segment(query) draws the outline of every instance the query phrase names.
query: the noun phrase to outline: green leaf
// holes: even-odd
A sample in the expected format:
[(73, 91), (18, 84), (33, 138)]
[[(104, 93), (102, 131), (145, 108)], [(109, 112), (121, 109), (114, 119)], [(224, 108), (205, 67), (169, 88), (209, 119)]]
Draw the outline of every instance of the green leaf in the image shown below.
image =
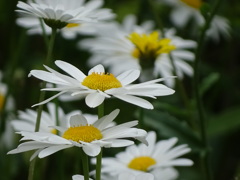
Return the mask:
[(240, 107), (236, 107), (229, 109), (220, 114), (216, 116), (211, 118), (209, 122), (207, 127), (207, 131), (210, 136), (225, 135), (229, 133), (231, 133), (240, 129)]
[(201, 85), (200, 92), (200, 94), (201, 96), (205, 94), (204, 93), (208, 90), (218, 81), (220, 77), (219, 73), (212, 73), (204, 79)]
[(163, 136), (168, 138), (172, 137), (176, 137), (178, 138), (180, 143), (186, 143), (193, 149), (191, 150), (197, 151), (201, 150), (203, 147), (201, 142), (199, 138), (195, 132), (184, 122), (179, 120), (165, 112), (162, 112), (154, 110), (152, 111), (146, 111), (145, 113), (144, 120), (145, 124), (157, 130), (159, 134)]

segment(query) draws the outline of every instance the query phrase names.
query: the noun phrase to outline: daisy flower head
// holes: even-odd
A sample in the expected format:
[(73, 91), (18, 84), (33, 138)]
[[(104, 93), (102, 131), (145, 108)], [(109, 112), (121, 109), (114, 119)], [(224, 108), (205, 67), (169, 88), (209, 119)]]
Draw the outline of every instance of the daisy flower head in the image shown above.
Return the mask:
[[(60, 33), (61, 33), (63, 37), (67, 39), (71, 39), (76, 38), (78, 34), (91, 35), (95, 34), (96, 33), (96, 29), (98, 26), (102, 26), (104, 25), (104, 21), (108, 21), (113, 19), (116, 15), (110, 10), (112, 9), (102, 8), (103, 4), (103, 0), (91, 0), (87, 2), (86, 2), (82, 0), (78, 2), (78, 7), (82, 6), (83, 7), (87, 10), (88, 10), (89, 18), (91, 18), (96, 20), (98, 20), (93, 22), (91, 21), (84, 21), (71, 23), (67, 23), (67, 25), (61, 29)], [(17, 23), (18, 25), (28, 29), (27, 33), (31, 35), (34, 34), (42, 34), (42, 30), (41, 23), (37, 17), (26, 15), (28, 16), (24, 15), (17, 18)], [(47, 35), (51, 33), (51, 29), (48, 25), (44, 24), (43, 25)]]
[(43, 158), (63, 149), (73, 147), (77, 147), (82, 148), (85, 153), (90, 156), (95, 156), (99, 154), (102, 147), (123, 147), (128, 146), (134, 144), (133, 140), (124, 139), (127, 138), (134, 138), (146, 144), (147, 144), (146, 139), (147, 132), (141, 129), (132, 128), (138, 124), (137, 120), (129, 122), (119, 125), (109, 127), (109, 124), (115, 119), (119, 112), (118, 109), (105, 116), (99, 119), (94, 123), (90, 124), (84, 116), (80, 114), (76, 114), (70, 117), (70, 128), (65, 127), (55, 126), (53, 127), (61, 132), (62, 136), (56, 135), (52, 133), (44, 132), (36, 132), (22, 131), (18, 133), (24, 137), (20, 140), (29, 140), (21, 144), (15, 149), (7, 153), (10, 154), (14, 154), (28, 151), (33, 150), (37, 150), (31, 158), (32, 159), (38, 155), (39, 158)]
[(173, 94), (175, 91), (159, 83), (165, 79), (157, 79), (137, 84), (130, 84), (134, 81), (140, 76), (140, 70), (130, 70), (126, 71), (115, 77), (112, 73), (105, 73), (105, 69), (102, 65), (98, 65), (92, 68), (88, 73), (88, 75), (86, 75), (76, 67), (68, 63), (63, 61), (58, 60), (54, 62), (58, 67), (70, 75), (70, 76), (65, 75), (58, 72), (46, 66), (44, 67), (50, 72), (39, 70), (32, 70), (29, 74), (47, 82), (52, 83), (57, 85), (57, 87), (51, 88), (46, 88), (41, 90), (48, 91), (59, 91), (59, 93), (48, 99), (38, 104), (35, 104), (34, 106), (47, 103), (48, 102), (56, 97), (61, 95), (65, 93), (71, 93), (72, 96), (81, 97), (85, 97), (85, 101), (88, 106), (93, 108), (98, 106), (103, 103), (106, 98), (114, 97), (132, 104), (148, 109), (153, 109), (153, 104), (144, 99), (137, 96), (156, 98), (156, 96), (163, 96)]
[[(75, 114), (81, 114), (83, 113), (79, 110), (73, 111), (67, 114), (66, 115), (61, 107), (57, 107), (54, 103), (48, 103), (47, 106), (47, 111), (43, 111), (41, 117), (41, 121), (40, 125), (39, 132), (47, 132), (55, 134), (57, 134), (57, 130), (52, 127), (58, 125), (62, 127), (68, 127), (70, 126), (69, 122), (70, 116), (74, 115)], [(30, 109), (26, 109), (28, 110), (18, 112), (18, 117), (10, 122), (16, 132), (21, 131), (34, 131), (37, 117), (37, 111), (32, 110)], [(87, 119), (89, 123), (94, 123), (97, 119), (97, 115), (87, 114), (83, 114), (86, 119)], [(56, 117), (56, 111), (58, 114), (58, 120)]]
[[(163, 3), (169, 5), (174, 9), (171, 11), (170, 18), (174, 25), (178, 27), (178, 28), (182, 28), (186, 27), (187, 23), (192, 20), (193, 23), (195, 28), (197, 27), (198, 28), (202, 26), (205, 22), (204, 18), (201, 14), (200, 9), (204, 3), (204, 1), (202, 0), (158, 0), (158, 2)], [(218, 15), (214, 16), (207, 33), (208, 38), (209, 38), (217, 42), (219, 41), (221, 36), (225, 38), (229, 38), (230, 36), (230, 28), (229, 21), (225, 18)]]
[(24, 15), (31, 16), (42, 19), (49, 27), (54, 28), (60, 29), (67, 26), (76, 26), (81, 23), (88, 22), (96, 22), (98, 18), (98, 16), (106, 16), (106, 14), (111, 13), (107, 10), (98, 10), (97, 8), (101, 7), (102, 3), (102, 1), (98, 0), (93, 0), (88, 3), (84, 4), (86, 0), (35, 0), (34, 2), (29, 0), (27, 3), (25, 3), (21, 1), (18, 2), (17, 7), (20, 9), (16, 10), (16, 11)]
[[(47, 106), (48, 112), (43, 110), (41, 118), (41, 122), (39, 130), (39, 132), (46, 132), (56, 134), (57, 132), (57, 130), (51, 127), (58, 125), (57, 124), (59, 123), (60, 127), (61, 126), (67, 127), (67, 119), (65, 114), (61, 108), (57, 108), (59, 119), (57, 123), (56, 112), (56, 110), (57, 106), (53, 103), (48, 103)], [(31, 131), (33, 132), (35, 128), (35, 125), (37, 117), (37, 111), (31, 110), (32, 109), (28, 109), (25, 111), (19, 111), (18, 114), (18, 118), (11, 121), (11, 123), (15, 131)]]
[[(152, 174), (148, 173), (147, 173), (136, 175), (129, 173), (124, 173), (120, 174), (118, 178), (116, 180), (150, 180), (154, 180), (154, 176)], [(84, 176), (80, 175), (74, 175), (73, 177), (72, 175), (72, 180), (84, 180)], [(101, 178), (104, 180), (114, 180), (116, 179), (113, 179), (111, 176), (111, 179), (109, 179), (105, 177)], [(91, 178), (88, 180), (92, 180)]]
[(102, 172), (108, 174), (112, 176), (116, 176), (123, 172), (127, 172), (132, 173), (136, 175), (142, 173), (150, 173), (154, 175), (155, 179), (160, 179), (158, 180), (164, 179), (161, 175), (165, 175), (165, 179), (172, 179), (176, 178), (178, 174), (175, 169), (170, 168), (173, 166), (190, 166), (194, 163), (190, 159), (182, 158), (178, 158), (181, 156), (189, 152), (190, 152), (190, 148), (186, 144), (173, 147), (177, 142), (177, 138), (173, 138), (156, 142), (156, 132), (149, 132), (147, 136), (148, 146), (143, 144), (135, 145), (130, 146), (126, 148), (125, 152), (121, 152), (117, 154), (115, 158), (103, 158), (102, 165), (103, 165)]
[[(171, 29), (165, 31), (165, 37), (163, 37), (161, 32), (153, 29), (153, 24), (151, 21), (147, 21), (138, 26), (136, 23), (136, 18), (132, 18), (135, 16), (127, 16), (121, 24), (116, 23), (103, 30), (99, 30), (99, 34), (95, 38), (91, 38), (80, 41), (79, 46), (80, 47), (91, 51), (92, 55), (89, 60), (89, 65), (94, 65), (101, 63), (109, 67), (112, 72), (117, 74), (132, 68), (135, 69), (141, 69), (142, 73), (139, 80), (144, 81), (161, 76), (161, 77), (172, 76), (173, 74), (173, 68), (168, 54), (171, 53), (173, 58), (174, 63), (177, 69), (177, 75), (179, 78), (183, 78), (183, 74), (192, 75), (192, 68), (186, 61), (192, 61), (194, 58), (194, 54), (189, 50), (196, 47), (196, 42), (189, 40), (185, 40), (175, 35), (175, 30)], [(168, 86), (173, 87), (174, 85), (174, 79), (168, 78), (165, 82)]]

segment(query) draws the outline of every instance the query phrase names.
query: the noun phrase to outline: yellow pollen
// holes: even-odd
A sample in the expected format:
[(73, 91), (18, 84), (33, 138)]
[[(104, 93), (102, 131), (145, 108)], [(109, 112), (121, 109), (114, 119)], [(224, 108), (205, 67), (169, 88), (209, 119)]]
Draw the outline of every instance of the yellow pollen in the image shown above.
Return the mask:
[(201, 6), (203, 2), (201, 1), (203, 0), (179, 0), (181, 1), (187, 5), (193, 8), (199, 9)]
[(81, 141), (90, 143), (91, 142), (95, 140), (103, 139), (101, 138), (103, 137), (100, 130), (95, 127), (91, 125), (88, 125), (84, 126), (80, 126), (67, 128), (69, 129), (65, 131), (62, 137), (66, 139), (78, 142)]
[(93, 73), (89, 75), (83, 80), (82, 85), (83, 85), (91, 89), (99, 90), (104, 91), (109, 89), (122, 87), (122, 86), (121, 82), (112, 74), (98, 73), (93, 72), (95, 73)]
[(131, 161), (128, 165), (129, 168), (141, 171), (143, 171), (147, 172), (149, 167), (157, 163), (156, 162), (153, 158), (152, 158), (148, 156), (139, 156), (141, 157), (137, 157), (131, 160)]
[(135, 45), (135, 49), (132, 52), (132, 56), (139, 59), (142, 58), (143, 55), (144, 59), (155, 59), (159, 54), (164, 53), (168, 53), (176, 48), (175, 46), (170, 44), (171, 40), (169, 39), (159, 39), (159, 33), (156, 31), (155, 31), (148, 35), (146, 34), (139, 34), (135, 32), (129, 35), (128, 39)]
[(80, 26), (80, 24), (74, 23), (70, 23), (66, 25), (67, 28), (71, 28)]
[(2, 110), (5, 98), (5, 96), (4, 95), (0, 93), (0, 112)]

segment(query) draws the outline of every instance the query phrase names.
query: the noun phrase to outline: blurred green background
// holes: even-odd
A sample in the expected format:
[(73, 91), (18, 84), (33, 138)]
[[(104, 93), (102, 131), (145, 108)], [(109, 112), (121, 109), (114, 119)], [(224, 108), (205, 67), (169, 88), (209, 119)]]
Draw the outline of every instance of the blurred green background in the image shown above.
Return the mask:
[[(219, 180), (237, 180), (240, 176), (240, 100), (240, 0), (229, 0), (227, 1), (222, 1), (218, 14), (226, 17), (230, 21), (231, 29), (231, 36), (230, 40), (222, 39), (218, 43), (210, 41), (206, 41), (202, 56), (200, 69), (202, 98), (207, 118), (207, 129), (210, 145), (210, 154), (211, 166), (213, 170), (214, 179)], [(17, 26), (15, 22), (17, 15), (14, 11), (16, 8), (17, 0), (5, 1), (7, 0), (0, 0), (0, 69), (5, 75), (3, 81), (10, 81), (10, 94), (14, 97), (16, 104), (16, 110), (24, 110), (30, 107), (38, 101), (39, 95), (39, 80), (27, 77), (28, 73), (33, 69), (43, 69), (42, 62), (45, 58), (46, 48), (42, 37), (38, 35), (28, 36), (23, 28)], [(197, 180), (200, 176), (198, 158), (201, 147), (201, 142), (199, 142), (198, 134), (191, 130), (184, 122), (178, 120), (186, 118), (187, 111), (182, 107), (178, 100), (178, 91), (172, 97), (161, 97), (159, 101), (154, 102), (156, 111), (151, 111), (145, 110), (147, 124), (146, 129), (156, 129), (159, 133), (159, 138), (168, 138), (174, 136), (179, 137), (181, 143), (188, 143), (193, 150), (189, 157), (195, 161), (195, 166), (188, 168), (178, 168), (181, 175), (179, 179), (192, 180)], [(75, 149), (57, 153), (49, 158), (37, 161), (39, 174), (41, 176), (37, 179), (65, 179), (76, 173), (79, 166), (80, 157), (70, 156), (64, 160), (62, 156), (69, 153), (76, 155)], [(4, 144), (0, 144), (1, 157), (0, 160), (0, 172), (2, 180), (17, 179), (26, 179), (28, 171), (28, 161), (30, 153), (26, 153), (19, 155), (5, 155), (9, 149)], [(83, 37), (79, 36), (77, 40), (67, 40), (58, 35), (55, 45), (53, 59), (60, 59), (69, 62), (78, 67), (84, 72), (88, 72), (89, 67), (85, 64), (90, 53), (76, 49), (76, 43)], [(136, 14), (139, 18), (139, 22), (149, 19), (153, 19), (153, 14), (147, 0), (105, 0), (105, 6), (112, 9), (117, 15), (117, 20), (121, 21), (126, 14)], [(134, 105), (125, 106), (123, 102), (116, 100), (107, 101), (106, 107), (112, 107), (106, 110), (107, 114), (113, 109), (120, 108), (122, 113), (118, 116), (118, 122), (136, 119), (137, 109)], [(78, 108), (85, 112), (92, 113), (96, 113), (96, 109), (88, 109), (83, 101), (69, 103), (61, 103), (61, 105), (66, 112)], [(166, 27), (173, 27), (169, 21), (168, 14), (169, 9), (166, 7), (159, 7), (159, 15)], [(193, 97), (191, 78), (185, 78), (184, 85), (187, 90), (189, 97)], [(184, 38), (195, 38), (193, 37), (188, 37), (188, 30), (184, 29), (177, 34)], [(112, 155), (124, 149), (116, 149), (112, 151), (106, 150), (105, 155)], [(63, 170), (55, 173), (55, 167), (58, 162), (66, 166), (56, 168)], [(162, 121), (153, 121), (157, 117), (163, 119)], [(196, 116), (195, 110), (192, 115)], [(18, 141), (16, 138), (15, 147)]]

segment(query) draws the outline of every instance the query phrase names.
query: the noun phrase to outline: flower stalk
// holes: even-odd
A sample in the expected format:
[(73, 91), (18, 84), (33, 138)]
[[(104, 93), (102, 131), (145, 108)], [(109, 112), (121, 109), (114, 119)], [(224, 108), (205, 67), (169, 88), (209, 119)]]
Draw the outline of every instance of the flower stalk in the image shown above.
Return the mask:
[[(98, 153), (96, 160), (97, 158), (96, 169), (96, 180), (101, 180), (101, 174), (102, 158), (102, 150), (103, 152), (102, 148), (99, 154)], [(98, 119), (99, 119), (104, 116), (104, 101), (102, 104), (98, 106)]]
[[(45, 62), (46, 65), (49, 65), (51, 61), (51, 57), (52, 57), (54, 43), (57, 31), (57, 29), (52, 28), (52, 32), (51, 37), (49, 43), (47, 55)], [(37, 114), (35, 129), (35, 132), (38, 132), (40, 127), (41, 117), (43, 109), (43, 105), (41, 105), (38, 107)], [(35, 160), (32, 160), (29, 169), (28, 180), (33, 180), (35, 165)], [(42, 102), (45, 98), (45, 91), (41, 91), (40, 93), (39, 102)], [(47, 87), (46, 86), (46, 82), (43, 82), (43, 88)]]
[(214, 5), (213, 5), (212, 9), (207, 15), (205, 18), (205, 23), (200, 32), (200, 34), (197, 43), (197, 48), (195, 52), (194, 70), (193, 87), (195, 95), (196, 103), (198, 112), (200, 128), (201, 139), (206, 151), (201, 157), (202, 161), (202, 168), (204, 172), (204, 179), (209, 180), (213, 179), (212, 178), (211, 170), (209, 166), (209, 158), (208, 145), (208, 141), (206, 133), (206, 127), (205, 129), (206, 123), (206, 118), (204, 114), (204, 110), (202, 100), (200, 96), (199, 87), (199, 69), (200, 71), (199, 64), (201, 59), (201, 55), (203, 50), (204, 42), (206, 34), (207, 31), (214, 16), (215, 15), (220, 4), (220, 0), (216, 0)]
[(88, 157), (81, 148), (81, 155), (83, 168), (84, 174), (84, 180), (89, 180), (89, 166)]

